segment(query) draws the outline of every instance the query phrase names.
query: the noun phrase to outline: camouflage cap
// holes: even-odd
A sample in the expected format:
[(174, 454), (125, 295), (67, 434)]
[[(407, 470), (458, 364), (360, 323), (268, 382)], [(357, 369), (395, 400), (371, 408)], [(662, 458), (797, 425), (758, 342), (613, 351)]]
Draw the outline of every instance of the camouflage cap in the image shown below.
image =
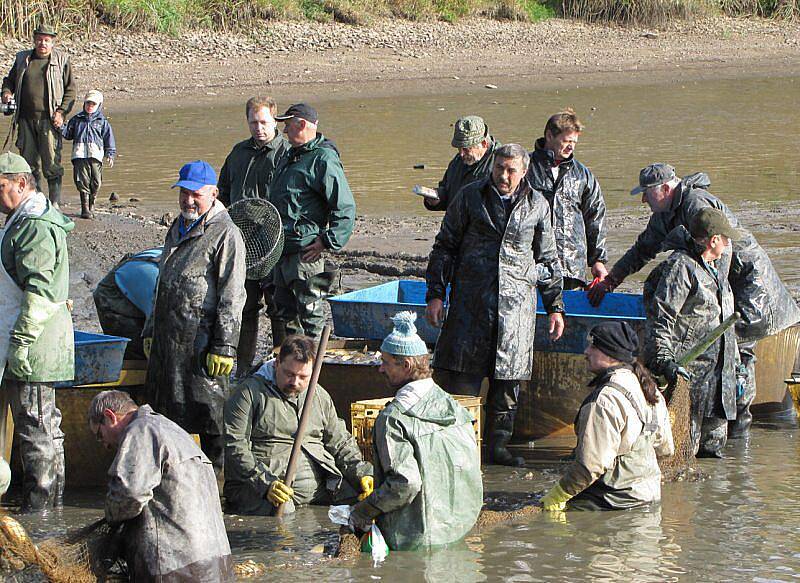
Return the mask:
[(733, 241), (740, 240), (743, 235), (742, 231), (732, 226), (725, 213), (721, 210), (711, 207), (706, 207), (697, 212), (691, 219), (689, 225), (689, 231), (693, 238), (698, 239), (704, 239), (709, 238), (715, 235), (722, 235), (728, 237)]
[(9, 174), (32, 173), (31, 168), (27, 161), (23, 157), (11, 152), (7, 152), (0, 155), (0, 174)]
[(454, 132), (451, 144), (456, 148), (465, 148), (474, 146), (483, 140), (488, 137), (488, 128), (483, 119), (478, 116), (465, 116), (457, 120), (454, 127)]
[(56, 30), (52, 25), (42, 22), (41, 21), (33, 32), (34, 36), (38, 34), (51, 36), (55, 37), (58, 34)]
[(640, 194), (646, 189), (666, 183), (676, 177), (675, 169), (671, 165), (663, 163), (653, 163), (642, 169), (639, 176), (639, 186), (631, 190), (630, 195), (636, 195)]

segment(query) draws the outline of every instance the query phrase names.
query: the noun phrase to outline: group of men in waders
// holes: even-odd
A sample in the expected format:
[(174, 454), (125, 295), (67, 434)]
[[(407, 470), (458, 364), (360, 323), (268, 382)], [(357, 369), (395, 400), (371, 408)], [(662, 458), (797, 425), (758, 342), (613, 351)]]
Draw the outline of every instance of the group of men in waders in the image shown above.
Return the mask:
[[(596, 176), (573, 157), (583, 126), (571, 109), (551, 116), (532, 153), (518, 144), (500, 144), (481, 117), (467, 116), (456, 121), (452, 144), (458, 150), (437, 189), (428, 189), (424, 207), (445, 212), (427, 266), (426, 319), (442, 329), (432, 360), (409, 312), (393, 316), (394, 330), (382, 343), (380, 372), (397, 393), (374, 422), (372, 462), (366, 461), (323, 387), (306, 403), (331, 277), (324, 255), (347, 244), (355, 223), (355, 203), (335, 144), (318, 131), (320, 121), (315, 108), (300, 102), (279, 115), (274, 99), (253, 97), (244, 108), (251, 137), (234, 146), (219, 174), (201, 159), (182, 166), (177, 183), (180, 214), (169, 228), (157, 265), (157, 284), (146, 309), (137, 308), (133, 291), (123, 288), (119, 301), (131, 304), (113, 315), (137, 320), (143, 355), (148, 359), (147, 382), (139, 405), (124, 391), (101, 391), (89, 406), (88, 425), (99, 441), (118, 452), (110, 470), (105, 519), (124, 528), (124, 556), (131, 580), (231, 580), (232, 562), (217, 484), (221, 479), (227, 512), (262, 515), (304, 504), (349, 504), (351, 529), (361, 534), (377, 523), (391, 549), (414, 550), (449, 544), (462, 538), (473, 527), (484, 500), (479, 458), (472, 417), (451, 395), (478, 395), (486, 378), (486, 461), (511, 467), (525, 464), (509, 450), (521, 384), (531, 379), (537, 291), (546, 310), (549, 340), (557, 342), (570, 322), (564, 313), (563, 290), (585, 290), (593, 306), (662, 251), (672, 252), (648, 277), (643, 290), (647, 316), (643, 339), (626, 323), (608, 322), (591, 329), (585, 354), (592, 389), (576, 413), (577, 448), (563, 476), (541, 500), (545, 510), (630, 508), (660, 501), (659, 458), (674, 451), (669, 415), (654, 376), (691, 379), (691, 444), (697, 456), (719, 456), (727, 439), (747, 435), (755, 389), (754, 342), (799, 321), (800, 311), (779, 279), (767, 255), (726, 206), (710, 192), (705, 173), (679, 178), (668, 163), (644, 167), (632, 192), (653, 210), (646, 230), (609, 271), (604, 199)], [(8, 216), (0, 243), (3, 393), (11, 402), (22, 461), (23, 507), (37, 511), (61, 504), (64, 477), (63, 436), (52, 384), (74, 375), (66, 235), (74, 226), (40, 190), (35, 170), (22, 156), (0, 154), (0, 210)], [(226, 207), (249, 197), (270, 201), (281, 216), (285, 238), (282, 255), (267, 279), (246, 280), (244, 240)], [(742, 319), (691, 363), (678, 358), (736, 310)], [(266, 304), (276, 356), (256, 364), (259, 312)], [(303, 408), (312, 409), (293, 483), (284, 480)], [(98, 300), (101, 322), (115, 310)], [(228, 387), (235, 367), (238, 384)]]

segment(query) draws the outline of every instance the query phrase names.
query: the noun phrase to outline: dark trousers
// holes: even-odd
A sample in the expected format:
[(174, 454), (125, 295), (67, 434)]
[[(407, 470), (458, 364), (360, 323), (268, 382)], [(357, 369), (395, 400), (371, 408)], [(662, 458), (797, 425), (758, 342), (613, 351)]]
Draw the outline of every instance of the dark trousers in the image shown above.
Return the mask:
[(73, 168), (73, 177), (76, 188), (81, 196), (82, 202), (87, 202), (91, 205), (93, 205), (97, 194), (102, 183), (102, 162), (92, 158), (77, 158), (72, 160)]
[(743, 437), (747, 434), (752, 423), (752, 415), (750, 407), (756, 395), (756, 379), (755, 370), (756, 358), (755, 353), (756, 341), (738, 343), (739, 354), (741, 363), (740, 369), (737, 373), (737, 396), (736, 400), (737, 416), (735, 420), (729, 422), (728, 433), (731, 438)]

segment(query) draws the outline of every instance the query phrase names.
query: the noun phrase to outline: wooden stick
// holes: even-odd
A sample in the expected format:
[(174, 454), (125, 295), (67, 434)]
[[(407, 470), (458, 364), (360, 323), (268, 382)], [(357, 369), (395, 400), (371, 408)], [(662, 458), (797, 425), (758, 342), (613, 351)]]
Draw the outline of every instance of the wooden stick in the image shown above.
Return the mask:
[[(330, 326), (326, 325), (323, 329), (314, 363), (312, 375), (307, 392), (290, 456), (285, 476), (283, 481), (287, 486), (291, 487), (294, 481), (302, 445), (302, 444), (313, 406), (318, 380), (326, 351), (328, 340), (330, 333)], [(285, 503), (277, 507), (276, 517), (280, 518), (283, 516)]]

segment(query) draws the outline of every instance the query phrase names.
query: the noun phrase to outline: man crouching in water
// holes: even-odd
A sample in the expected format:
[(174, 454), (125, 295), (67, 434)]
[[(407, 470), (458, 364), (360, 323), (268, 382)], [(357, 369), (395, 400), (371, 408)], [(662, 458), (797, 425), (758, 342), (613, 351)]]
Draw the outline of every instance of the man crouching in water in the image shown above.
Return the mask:
[(594, 326), (589, 335), (589, 345), (585, 351), (588, 370), (596, 375), (590, 384), (593, 389), (581, 405), (575, 423), (575, 430), (578, 438), (574, 460), (559, 481), (542, 499), (543, 509), (558, 512), (566, 509), (595, 510), (626, 509), (661, 501), (661, 474), (656, 458), (673, 455), (674, 447), (668, 410), (651, 374), (636, 358), (639, 342), (636, 332), (626, 322), (608, 322)]
[(392, 388), (397, 390), (394, 398), (378, 415), (373, 430), (373, 452), (375, 468), (375, 491), (352, 508), (350, 522), (355, 531), (368, 531), (375, 519), (391, 550), (418, 550), (459, 541), (474, 526), (483, 502), (483, 490), (478, 449), (474, 433), (472, 415), (432, 380), (427, 347), (417, 334), (414, 322), (416, 315), (410, 312), (401, 312), (392, 318), (395, 329), (381, 344), (382, 363), (379, 369)]
[(155, 412), (147, 405), (138, 408), (128, 394), (121, 391), (112, 390), (99, 393), (93, 399), (88, 412), (89, 428), (107, 449), (116, 449), (117, 453), (108, 473), (110, 479), (105, 504), (105, 518), (111, 524), (123, 523), (124, 552), (131, 581), (191, 581), (209, 583), (234, 581), (233, 562), (224, 524), (215, 474), (211, 463), (190, 435), (169, 419)]

